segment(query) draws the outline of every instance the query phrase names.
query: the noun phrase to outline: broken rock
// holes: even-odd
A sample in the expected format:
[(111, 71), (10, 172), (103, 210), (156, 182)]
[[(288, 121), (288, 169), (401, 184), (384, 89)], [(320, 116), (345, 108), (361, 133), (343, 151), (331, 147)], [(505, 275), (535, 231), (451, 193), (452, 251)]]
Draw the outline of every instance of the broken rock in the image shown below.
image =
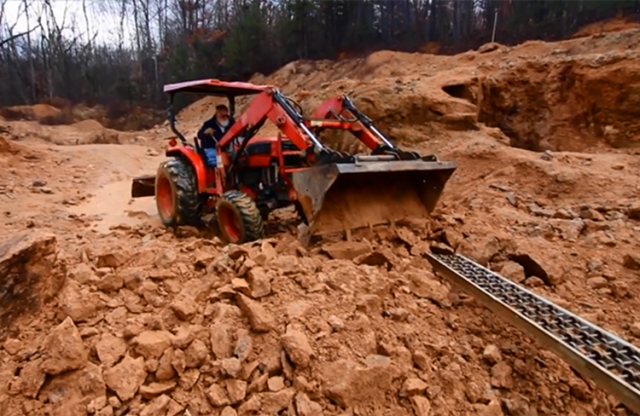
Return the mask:
[(341, 241), (336, 243), (324, 245), (321, 249), (325, 252), (333, 259), (340, 260), (352, 260), (362, 255), (370, 253), (372, 249), (368, 243), (364, 242), (345, 241)]
[(163, 354), (159, 361), (158, 368), (156, 371), (156, 378), (160, 381), (169, 380), (174, 377), (176, 373), (174, 369), (172, 364), (174, 352), (173, 348), (168, 348)]
[(182, 389), (187, 391), (192, 389), (198, 381), (201, 375), (199, 370), (195, 368), (191, 368), (186, 370), (180, 374), (179, 385)]
[(96, 345), (96, 351), (101, 363), (108, 367), (112, 366), (123, 356), (127, 349), (127, 345), (124, 339), (115, 336), (109, 333), (104, 333)]
[(311, 400), (305, 393), (299, 392), (295, 397), (295, 403), (298, 416), (323, 416), (323, 410), (321, 405)]
[(202, 365), (205, 361), (208, 356), (208, 349), (204, 342), (199, 339), (195, 339), (189, 346), (185, 351), (185, 364), (187, 368), (198, 367)]
[(411, 283), (410, 287), (413, 294), (421, 298), (427, 298), (442, 307), (446, 307), (450, 306), (449, 295), (449, 289), (437, 280), (429, 272), (412, 269), (409, 274), (409, 276)]
[(311, 358), (314, 354), (306, 336), (303, 332), (294, 329), (290, 329), (280, 338), (284, 349), (291, 360), (298, 368), (302, 369), (307, 368), (310, 364)]
[(581, 400), (586, 402), (590, 402), (592, 397), (591, 398), (591, 393), (589, 388), (587, 384), (581, 379), (575, 376), (572, 376), (568, 383), (569, 385), (571, 394)]
[(41, 367), (42, 361), (43, 360), (39, 359), (38, 360), (30, 361), (21, 369), (20, 374), (21, 393), (27, 397), (36, 398), (46, 379), (46, 375)]
[(67, 317), (60, 325), (56, 327), (46, 339), (44, 345), (44, 354), (46, 358), (41, 367), (45, 373), (55, 375), (63, 372), (82, 368), (87, 362), (87, 353), (77, 328), (70, 317)]
[(22, 348), (22, 346), (23, 346), (21, 341), (15, 338), (12, 338), (8, 339), (4, 342), (3, 347), (10, 355), (14, 355), (18, 353)]
[(167, 331), (145, 331), (131, 340), (132, 344), (136, 352), (148, 359), (151, 358), (160, 358), (166, 349), (172, 345), (172, 339), (173, 335)]
[(120, 251), (98, 254), (97, 259), (96, 267), (101, 268), (106, 267), (113, 268), (117, 268), (122, 266), (126, 264), (129, 259), (129, 255), (123, 250)]
[(100, 410), (107, 406), (107, 400), (106, 396), (100, 396), (90, 402), (87, 407), (87, 411), (90, 413), (95, 413), (95, 412)]
[(267, 384), (268, 389), (272, 392), (276, 392), (281, 390), (285, 388), (284, 379), (284, 378), (280, 376), (276, 376), (268, 379)]
[(110, 292), (118, 290), (124, 286), (124, 281), (122, 275), (111, 273), (106, 275), (99, 281), (97, 285), (98, 289), (106, 292)]
[(163, 394), (157, 397), (149, 402), (143, 409), (140, 413), (140, 416), (153, 416), (162, 415), (165, 413), (170, 401), (171, 400), (169, 396)]
[(113, 408), (109, 405), (104, 407), (94, 415), (98, 416), (114, 416)]
[(181, 326), (175, 331), (173, 336), (172, 343), (175, 348), (184, 349), (188, 347), (192, 342), (195, 338), (197, 329), (197, 327), (193, 326)]
[(506, 362), (500, 362), (491, 368), (491, 382), (492, 386), (499, 388), (509, 389), (513, 386), (512, 369)]
[[(371, 356), (366, 360), (368, 364), (364, 367), (350, 360), (341, 360), (322, 364), (318, 371), (322, 384), (324, 395), (333, 402), (343, 408), (374, 405), (385, 406), (387, 394), (393, 391), (393, 383), (400, 373), (399, 369), (386, 357)], [(362, 386), (368, 386), (364, 390)]]
[(234, 351), (234, 355), (241, 361), (247, 359), (252, 350), (252, 340), (247, 330), (243, 329), (237, 330), (237, 340), (236, 345)]
[(179, 318), (187, 321), (194, 317), (197, 311), (197, 304), (194, 299), (184, 294), (180, 293), (173, 300), (170, 305), (171, 308)]
[(132, 399), (137, 392), (139, 388), (144, 382), (147, 376), (144, 364), (144, 359), (141, 357), (134, 359), (127, 355), (121, 362), (104, 373), (104, 380), (107, 386), (117, 394), (120, 399), (124, 402)]
[(66, 372), (58, 375), (54, 377), (48, 382), (40, 393), (39, 397), (47, 399), (53, 406), (51, 416), (61, 416), (81, 414), (85, 415), (87, 405), (92, 402), (101, 406), (107, 405), (104, 401), (106, 397), (106, 388), (101, 368), (89, 362), (82, 369)]
[(87, 321), (94, 316), (99, 306), (98, 301), (93, 294), (85, 293), (81, 290), (80, 286), (75, 280), (68, 280), (58, 296), (58, 300), (59, 316), (64, 318), (68, 316), (75, 322), (80, 322)]
[(220, 414), (220, 416), (237, 416), (237, 412), (236, 411), (233, 407), (227, 406), (224, 408), (223, 408)]
[(262, 412), (266, 415), (273, 415), (277, 414), (283, 410), (288, 408), (291, 404), (296, 393), (294, 388), (287, 388), (275, 393), (263, 393), (262, 398)]
[(215, 407), (220, 407), (225, 406), (229, 404), (229, 399), (226, 392), (224, 388), (223, 389), (220, 385), (213, 383), (206, 392), (206, 396), (210, 403)]
[(623, 266), (628, 269), (633, 270), (640, 270), (640, 255), (638, 255), (634, 253), (629, 253), (623, 256)]
[(519, 264), (515, 262), (511, 261), (505, 262), (500, 271), (501, 275), (517, 283), (520, 283), (524, 281), (526, 277), (524, 268)]
[(241, 364), (238, 358), (234, 357), (229, 358), (221, 360), (221, 368), (224, 373), (231, 377), (236, 377), (241, 369)]
[(405, 380), (405, 381), (402, 387), (401, 396), (406, 397), (414, 396), (415, 395), (424, 393), (427, 387), (427, 384), (418, 378), (409, 378)]
[(263, 267), (255, 267), (248, 272), (248, 279), (251, 286), (251, 296), (254, 298), (258, 298), (266, 296), (271, 293), (271, 281), (269, 276)]
[(9, 330), (9, 326), (16, 318), (24, 313), (36, 310), (44, 303), (57, 294), (64, 282), (64, 274), (52, 273), (54, 266), (52, 255), (56, 252), (57, 242), (56, 237), (52, 234), (37, 232), (19, 234), (5, 240), (0, 245), (0, 337), (5, 335), (5, 331)]
[(235, 404), (240, 402), (245, 398), (247, 389), (247, 384), (245, 381), (233, 379), (227, 379), (226, 382), (226, 387), (228, 394), (229, 399), (231, 404)]
[(207, 297), (211, 289), (212, 281), (208, 278), (198, 278), (196, 279), (192, 279), (184, 284), (184, 288), (180, 292), (179, 297), (183, 297), (187, 299), (191, 299), (196, 302), (203, 302)]
[(252, 415), (260, 411), (261, 405), (261, 399), (259, 395), (255, 394), (249, 397), (249, 399), (239, 406), (237, 410), (238, 416), (245, 416)]
[(501, 361), (501, 354), (500, 349), (496, 346), (491, 344), (486, 346), (483, 352), (483, 358), (488, 364), (492, 365), (496, 364)]
[(429, 401), (426, 397), (422, 396), (415, 395), (410, 397), (410, 399), (414, 412), (416, 416), (430, 416), (431, 405)]
[(220, 360), (231, 356), (233, 351), (233, 347), (228, 325), (220, 323), (216, 323), (211, 327), (210, 343), (212, 352), (216, 359)]
[(269, 332), (274, 326), (275, 321), (272, 315), (259, 303), (241, 294), (237, 294), (237, 299), (238, 305), (244, 314), (248, 317), (252, 330), (256, 332)]
[(163, 382), (155, 382), (145, 386), (141, 386), (139, 389), (139, 392), (142, 397), (146, 399), (151, 399), (161, 394), (167, 393), (175, 388), (177, 382), (173, 381), (167, 381)]

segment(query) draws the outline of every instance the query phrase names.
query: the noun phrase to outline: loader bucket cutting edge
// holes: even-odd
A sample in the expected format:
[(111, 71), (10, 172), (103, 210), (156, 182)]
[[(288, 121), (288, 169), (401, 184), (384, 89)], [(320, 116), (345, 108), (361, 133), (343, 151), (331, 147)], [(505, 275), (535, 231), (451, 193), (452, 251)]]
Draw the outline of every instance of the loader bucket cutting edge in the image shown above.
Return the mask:
[(134, 178), (132, 182), (131, 195), (132, 198), (146, 197), (155, 195), (155, 175), (147, 175)]
[(455, 162), (428, 162), (418, 161), (373, 162), (356, 164), (332, 164), (314, 167), (293, 173), (291, 179), (310, 227), (309, 231), (311, 235), (317, 235), (389, 223), (406, 218), (428, 216), (435, 206), (448, 180), (456, 168)]

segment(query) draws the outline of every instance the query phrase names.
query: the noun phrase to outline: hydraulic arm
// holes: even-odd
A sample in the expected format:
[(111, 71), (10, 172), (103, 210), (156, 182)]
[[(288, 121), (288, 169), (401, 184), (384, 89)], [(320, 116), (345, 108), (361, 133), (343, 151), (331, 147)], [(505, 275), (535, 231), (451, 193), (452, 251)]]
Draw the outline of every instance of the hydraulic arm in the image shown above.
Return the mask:
[(393, 156), (393, 159), (400, 160), (413, 160), (420, 159), (432, 161), (437, 159), (431, 155), (423, 157), (415, 152), (407, 152), (400, 149), (396, 146), (382, 133), (375, 126), (372, 120), (360, 111), (357, 108), (348, 95), (331, 98), (323, 103), (313, 114), (311, 119), (307, 122), (310, 126), (318, 129), (329, 128), (337, 128), (348, 130), (370, 149), (372, 155), (384, 155)]

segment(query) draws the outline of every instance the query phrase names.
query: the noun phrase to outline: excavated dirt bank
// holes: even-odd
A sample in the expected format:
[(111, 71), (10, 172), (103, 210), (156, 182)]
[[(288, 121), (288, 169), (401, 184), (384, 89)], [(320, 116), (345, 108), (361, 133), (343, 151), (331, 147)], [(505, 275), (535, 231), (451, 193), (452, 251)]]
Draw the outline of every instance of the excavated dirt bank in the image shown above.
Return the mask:
[(581, 151), (597, 145), (615, 148), (638, 148), (640, 141), (639, 109), (640, 105), (640, 75), (634, 60), (638, 55), (634, 54), (598, 54), (580, 59), (568, 59), (552, 66), (547, 62), (530, 62), (513, 69), (507, 69), (484, 79), (482, 86), (482, 103), (480, 107), (479, 121), (498, 128), (510, 137), (512, 146), (535, 151), (553, 150), (558, 151)]
[[(349, 92), (356, 100), (357, 104), (394, 138), (412, 143), (424, 141), (424, 137), (408, 137), (403, 129), (421, 127), (438, 131), (473, 130), (478, 128), (477, 123), (499, 128), (507, 137), (511, 146), (536, 151), (587, 151), (592, 148), (637, 148), (640, 140), (638, 93), (640, 82), (638, 67), (640, 30), (632, 30), (550, 44), (534, 41), (515, 47), (489, 44), (477, 50), (452, 57), (388, 52), (377, 52), (364, 59), (342, 61), (336, 64), (329, 62), (294, 62), (268, 77), (256, 76), (253, 81), (281, 86), (284, 91), (298, 98), (305, 109), (310, 111), (331, 95)], [(198, 114), (199, 103), (189, 110), (190, 115)]]
[[(637, 155), (637, 79), (639, 30), (553, 43), (531, 42), (512, 48), (494, 44), (455, 57), (379, 52), (364, 59), (329, 62), (295, 62), (267, 77), (256, 75), (255, 82), (273, 83), (297, 99), (308, 112), (329, 96), (349, 91), (359, 106), (390, 136), (408, 148), (459, 163), (432, 218), (417, 218), (353, 233), (352, 241), (324, 241), (305, 249), (296, 241), (297, 218), (291, 209), (272, 213), (264, 240), (241, 246), (225, 246), (207, 230), (184, 227), (168, 230), (159, 226), (153, 199), (129, 201), (127, 184), (132, 176), (155, 172), (168, 132), (166, 125), (101, 144), (93, 140), (103, 130), (91, 120), (74, 126), (43, 126), (33, 121), (0, 121), (0, 224), (5, 232), (0, 243), (0, 271), (0, 288), (14, 300), (26, 295), (33, 302), (20, 309), (3, 298), (0, 315), (4, 322), (0, 336), (0, 415), (196, 416), (217, 415), (345, 416), (350, 415), (628, 415), (620, 402), (437, 275), (423, 256), (432, 246), (456, 250), (632, 342), (639, 343), (640, 216), (640, 165)], [(181, 127), (190, 134), (211, 114), (215, 100), (203, 99), (180, 113)], [(333, 136), (335, 146), (356, 146)], [(273, 126), (265, 126), (263, 134), (274, 134)]]

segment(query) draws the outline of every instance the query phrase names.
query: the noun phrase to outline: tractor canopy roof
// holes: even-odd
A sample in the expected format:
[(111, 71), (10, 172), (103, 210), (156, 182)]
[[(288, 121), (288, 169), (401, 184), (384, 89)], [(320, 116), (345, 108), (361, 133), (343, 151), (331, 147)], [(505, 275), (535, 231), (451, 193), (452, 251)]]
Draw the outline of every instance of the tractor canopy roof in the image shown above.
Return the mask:
[(203, 94), (221, 96), (237, 96), (257, 94), (269, 88), (274, 88), (267, 85), (258, 85), (242, 82), (226, 82), (216, 79), (204, 79), (171, 84), (164, 85), (163, 89), (165, 93), (177, 93), (182, 92)]

